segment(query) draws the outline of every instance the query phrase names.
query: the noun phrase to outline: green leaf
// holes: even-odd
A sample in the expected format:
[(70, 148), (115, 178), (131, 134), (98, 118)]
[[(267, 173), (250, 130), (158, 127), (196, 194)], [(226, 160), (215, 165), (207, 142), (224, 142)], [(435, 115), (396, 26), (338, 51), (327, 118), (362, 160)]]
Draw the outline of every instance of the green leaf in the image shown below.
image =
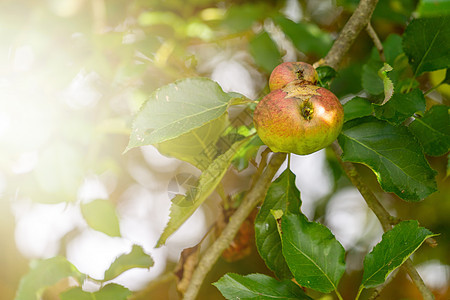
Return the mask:
[(81, 205), (81, 210), (83, 217), (91, 228), (95, 230), (100, 231), (110, 236), (115, 237), (121, 236), (120, 231), (119, 222), (114, 205), (108, 200), (97, 199), (88, 203)]
[(125, 300), (132, 294), (130, 290), (122, 286), (117, 284), (112, 283), (106, 285), (96, 292), (90, 293), (92, 292), (87, 292), (83, 291), (80, 287), (73, 288), (64, 292), (60, 294), (61, 300)]
[(94, 295), (93, 294), (95, 293), (87, 292), (83, 291), (81, 287), (76, 287), (71, 289), (70, 289), (60, 294), (60, 299), (63, 300), (91, 300), (96, 299)]
[(450, 35), (450, 26), (447, 25), (450, 23), (450, 16), (445, 17), (416, 19), (412, 20), (407, 27), (403, 36), (403, 47), (404, 51), (407, 56), (416, 76), (420, 75), (424, 72), (433, 71), (450, 67), (450, 39), (448, 38)]
[(417, 117), (408, 127), (411, 132), (416, 136), (423, 148), (425, 153), (432, 156), (441, 156), (448, 152), (450, 148), (450, 107), (443, 105), (438, 105), (431, 107), (430, 111), (427, 111), (423, 117)]
[(421, 0), (417, 8), (417, 13), (418, 13), (420, 17), (432, 17), (439, 16), (450, 15), (450, 1), (448, 0)]
[(384, 121), (378, 120), (373, 117), (364, 117), (366, 118), (355, 119), (344, 124), (343, 129), (338, 139), (343, 151), (342, 160), (365, 164), (374, 171), (381, 186), (385, 191), (394, 193), (403, 199), (410, 201), (419, 201), (435, 191), (436, 191), (436, 182), (434, 179), (436, 172), (430, 168), (423, 154), (420, 146), (405, 126), (394, 126)]
[(179, 159), (190, 163), (201, 170), (205, 169), (217, 155), (216, 143), (222, 133), (228, 125), (228, 114), (226, 113), (217, 118), (208, 122), (202, 126), (175, 138), (158, 144), (156, 147), (161, 154)]
[(382, 62), (378, 60), (371, 60), (363, 66), (363, 72), (361, 78), (363, 87), (369, 94), (374, 95), (381, 95), (384, 91), (384, 85), (382, 79), (379, 77), (378, 72), (383, 66)]
[(372, 17), (375, 20), (381, 19), (390, 23), (390, 24), (394, 23), (398, 23), (403, 26), (409, 19), (416, 6), (416, 1), (412, 0), (397, 0), (393, 1), (387, 0), (382, 0), (377, 4)]
[(450, 152), (447, 156), (447, 164), (446, 177), (450, 177)]
[(257, 21), (262, 22), (267, 16), (270, 11), (264, 3), (258, 4), (250, 3), (252, 4), (233, 5), (228, 9), (222, 24), (226, 27), (236, 32), (241, 32), (250, 29)]
[(254, 59), (256, 64), (264, 70), (269, 73), (278, 65), (282, 62), (281, 59), (281, 55), (276, 45), (267, 32), (265, 31), (253, 37), (250, 41), (249, 50)]
[(250, 299), (256, 300), (275, 299), (300, 299), (311, 300), (298, 285), (289, 280), (279, 281), (266, 275), (260, 274), (251, 274), (244, 276), (232, 273), (228, 273), (218, 280), (217, 282), (213, 283), (219, 290), (226, 299), (234, 300), (239, 299), (243, 300)]
[[(396, 34), (390, 34), (382, 44), (383, 44), (383, 50), (386, 60), (386, 61), (389, 65), (394, 66), (395, 64), (396, 59), (398, 59), (398, 56), (403, 54), (402, 43), (402, 37)], [(378, 51), (375, 49), (373, 49), (373, 52), (376, 53), (376, 57), (380, 58), (379, 57)]]
[(344, 122), (346, 122), (350, 120), (362, 117), (371, 115), (373, 112), (373, 107), (370, 101), (367, 99), (360, 97), (354, 97), (343, 105), (344, 111)]
[[(387, 66), (381, 60), (377, 49), (373, 46), (369, 60), (363, 67), (363, 71), (361, 76), (363, 88), (372, 95), (377, 96), (385, 93), (385, 100), (390, 98), (389, 95), (393, 92), (393, 88), (397, 85), (398, 78), (403, 74), (408, 64), (403, 62), (402, 57), (404, 57), (402, 47), (402, 40), (400, 36), (391, 33), (383, 43), (383, 48), (386, 60)], [(391, 66), (392, 70), (388, 70)]]
[(447, 68), (446, 71), (446, 75), (443, 81), (442, 82), (442, 83), (449, 84), (450, 86), (450, 68)]
[(319, 66), (316, 70), (319, 79), (319, 83), (321, 87), (329, 88), (329, 83), (336, 77), (337, 73), (334, 69), (328, 66)]
[(394, 94), (392, 98), (388, 102), (383, 105), (378, 105), (374, 104), (374, 108), (376, 117), (387, 121), (395, 125), (399, 125), (400, 124), (417, 112), (424, 112), (426, 107), (425, 104), (425, 99), (423, 94), (421, 90), (416, 89), (406, 94)]
[(281, 218), (282, 240), (282, 251), (287, 263), (297, 282), (302, 286), (326, 293), (336, 290), (340, 279), (345, 271), (345, 251), (341, 244), (337, 241), (329, 229), (323, 225), (318, 223), (308, 221), (304, 215), (298, 215), (286, 214)]
[(35, 175), (38, 183), (42, 191), (51, 196), (39, 201), (46, 203), (65, 202), (75, 201), (77, 192), (83, 181), (84, 172), (83, 167), (84, 164), (82, 154), (76, 150), (76, 145), (58, 141), (44, 148), (40, 155), (35, 171)]
[(134, 119), (132, 131), (127, 149), (128, 150), (134, 147), (161, 143), (165, 141), (170, 140), (199, 127), (210, 121), (218, 118), (226, 112), (228, 101), (232, 98), (226, 93), (225, 93), (217, 83), (206, 78), (187, 78), (162, 87), (156, 91), (151, 95), (149, 100), (145, 102), (140, 111)]
[(239, 93), (235, 92), (228, 92), (228, 94), (231, 98), (231, 99), (228, 104), (229, 104), (229, 106), (246, 104), (246, 105), (254, 103), (254, 101)]
[(410, 221), (404, 221), (394, 226), (391, 230), (384, 233), (381, 242), (377, 244), (369, 254), (367, 254), (364, 260), (364, 271), (361, 288), (368, 288), (375, 287), (383, 283), (391, 272), (397, 268), (410, 257), (411, 254), (415, 252), (426, 239), (437, 235), (424, 228), (418, 226), (418, 223), (415, 219)]
[(328, 51), (331, 47), (333, 41), (330, 34), (323, 31), (316, 25), (311, 23), (296, 23), (288, 18), (277, 16), (279, 17), (274, 18), (274, 22), (279, 25), (288, 38), (290, 38), (296, 48), (306, 54), (313, 53), (321, 57), (326, 55)]
[(359, 64), (351, 64), (339, 70), (339, 75), (331, 82), (330, 89), (339, 99), (350, 94), (357, 94), (361, 91), (362, 87), (361, 83), (362, 65), (358, 63)]
[(107, 281), (112, 279), (118, 276), (125, 271), (134, 268), (149, 268), (154, 265), (154, 262), (150, 255), (146, 254), (141, 246), (137, 245), (133, 245), (131, 252), (126, 254), (123, 254), (116, 259), (105, 272), (103, 281)]
[(239, 149), (234, 159), (233, 160), (233, 164), (238, 171), (241, 171), (247, 168), (250, 160), (255, 158), (258, 151), (260, 147), (264, 145), (264, 144), (261, 140), (258, 135), (254, 135), (254, 136), (250, 138), (249, 142)]
[(157, 243), (156, 247), (162, 246), (170, 235), (174, 233), (195, 211), (207, 198), (215, 189), (225, 174), (237, 152), (249, 139), (248, 137), (235, 143), (223, 154), (217, 157), (205, 170), (200, 177), (197, 186), (190, 189), (185, 196), (181, 195), (177, 195), (172, 201), (170, 212), (170, 218), (168, 223)]
[(384, 93), (385, 97), (382, 103), (383, 104), (385, 104), (392, 96), (394, 92), (394, 86), (392, 80), (388, 77), (387, 73), (393, 70), (393, 69), (389, 64), (385, 63), (384, 63), (383, 67), (379, 70), (378, 71), (378, 75), (382, 80), (383, 81)]
[(74, 278), (81, 284), (86, 276), (78, 271), (75, 266), (68, 261), (63, 257), (57, 256), (45, 260), (37, 261), (26, 275), (22, 277), (16, 295), (15, 300), (35, 300), (41, 299), (41, 296), (45, 289), (55, 284), (62, 279), (70, 277)]
[(270, 212), (274, 210), (281, 210), (285, 213), (289, 213), (296, 214), (300, 213), (300, 208), (301, 204), (300, 193), (295, 184), (295, 175), (287, 168), (270, 186), (260, 210), (255, 220), (255, 240), (258, 251), (261, 256), (270, 270), (274, 271), (277, 277), (281, 279), (291, 279), (292, 275), (288, 267), (282, 254), (282, 248), (281, 239), (277, 227), (277, 221)]

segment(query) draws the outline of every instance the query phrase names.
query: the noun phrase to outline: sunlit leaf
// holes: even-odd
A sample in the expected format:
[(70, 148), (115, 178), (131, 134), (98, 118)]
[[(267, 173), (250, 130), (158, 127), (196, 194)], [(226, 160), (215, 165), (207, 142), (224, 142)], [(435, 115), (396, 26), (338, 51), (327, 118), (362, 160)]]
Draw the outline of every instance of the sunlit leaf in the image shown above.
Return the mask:
[(173, 139), (157, 144), (158, 151), (164, 155), (173, 157), (190, 163), (201, 170), (205, 169), (217, 155), (216, 142), (220, 138), (220, 134), (224, 131), (228, 123), (228, 116), (225, 112), (223, 115), (206, 123), (200, 127), (192, 130)]
[(173, 199), (170, 211), (170, 218), (166, 227), (158, 240), (157, 247), (163, 245), (169, 236), (173, 234), (195, 211), (207, 198), (215, 189), (225, 174), (237, 152), (250, 138), (246, 138), (233, 144), (228, 151), (216, 158), (205, 170), (200, 177), (197, 186), (192, 188), (187, 192), (186, 196), (178, 195)]
[(110, 280), (116, 277), (125, 271), (134, 268), (149, 268), (153, 266), (154, 262), (150, 255), (144, 252), (144, 250), (141, 246), (137, 245), (133, 245), (131, 252), (126, 254), (123, 254), (116, 259), (104, 273), (104, 281)]
[(446, 71), (446, 75), (443, 81), (441, 82), (444, 83), (445, 83), (450, 85), (450, 68), (447, 68)]
[(450, 39), (448, 38), (450, 35), (450, 26), (447, 25), (450, 23), (450, 16), (444, 17), (415, 19), (410, 22), (405, 31), (403, 38), (403, 48), (405, 53), (408, 57), (416, 76), (428, 71), (433, 71), (450, 67)]
[(382, 105), (374, 105), (374, 108), (376, 117), (387, 121), (395, 125), (400, 124), (415, 113), (418, 112), (425, 112), (425, 99), (421, 90), (415, 89), (409, 93), (405, 94), (396, 93), (386, 104)]
[(168, 25), (176, 29), (181, 27), (182, 29), (186, 22), (180, 16), (175, 13), (168, 11), (145, 11), (140, 14), (137, 19), (138, 23), (142, 26), (147, 26), (158, 25), (163, 24)]
[(63, 142), (56, 142), (43, 149), (35, 170), (35, 175), (40, 188), (49, 196), (39, 201), (47, 203), (68, 202), (74, 201), (77, 191), (82, 184), (83, 176), (83, 162), (81, 154), (77, 152), (74, 146)]
[(449, 177), (450, 177), (450, 152), (447, 156), (447, 165), (446, 176)]
[(229, 29), (235, 32), (241, 32), (250, 29), (256, 22), (264, 20), (270, 13), (270, 11), (264, 3), (260, 4), (250, 3), (249, 4), (237, 5), (233, 5), (228, 9), (222, 24)]
[(75, 266), (68, 261), (63, 257), (57, 256), (45, 260), (37, 261), (31, 269), (21, 280), (16, 295), (15, 300), (37, 300), (41, 299), (41, 296), (45, 289), (55, 284), (62, 279), (70, 277), (76, 279), (81, 284), (86, 276), (78, 271)]
[(247, 168), (250, 160), (255, 158), (258, 151), (260, 147), (264, 145), (264, 144), (261, 140), (258, 135), (254, 135), (254, 136), (250, 138), (249, 142), (246, 144), (241, 148), (240, 148), (235, 157), (233, 160), (233, 164), (239, 172)]
[(395, 0), (394, 2), (389, 0), (382, 0), (377, 4), (373, 14), (373, 19), (377, 20), (381, 19), (384, 22), (397, 23), (403, 25), (408, 21), (411, 15), (415, 8), (416, 2), (411, 0)]
[(209, 79), (203, 78), (189, 78), (180, 80), (160, 88), (151, 95), (149, 100), (146, 101), (134, 120), (132, 131), (127, 149), (139, 146), (161, 143), (177, 137), (201, 126), (212, 120), (216, 119), (224, 114), (228, 105), (228, 101), (232, 98), (226, 93), (225, 93), (217, 83)]
[(279, 25), (288, 38), (290, 38), (297, 49), (307, 54), (312, 53), (316, 54), (321, 57), (326, 55), (332, 44), (332, 39), (330, 34), (323, 31), (316, 25), (312, 23), (296, 23), (293, 21), (284, 17), (275, 17), (274, 22)]
[(411, 254), (415, 252), (426, 239), (437, 235), (424, 228), (418, 226), (418, 222), (415, 220), (410, 221), (404, 221), (398, 224), (391, 230), (383, 234), (382, 241), (374, 247), (372, 251), (366, 255), (364, 262), (364, 272), (361, 287), (366, 288), (375, 287), (383, 283), (391, 272), (400, 266)]
[(80, 287), (73, 288), (60, 294), (61, 300), (126, 300), (132, 294), (130, 290), (118, 284), (111, 283), (106, 285), (96, 292), (87, 292), (83, 291)]
[(382, 103), (383, 104), (390, 100), (394, 92), (394, 86), (392, 80), (388, 77), (387, 73), (393, 70), (393, 69), (389, 64), (385, 63), (384, 63), (383, 67), (379, 70), (378, 69), (378, 74), (380, 78), (381, 78), (383, 82), (384, 92), (385, 97)]
[(362, 163), (370, 167), (374, 171), (381, 186), (385, 191), (395, 193), (401, 198), (410, 201), (419, 201), (435, 191), (436, 191), (435, 171), (431, 169), (423, 154), (420, 146), (405, 126), (394, 126), (384, 121), (378, 120), (373, 117), (366, 117), (357, 119), (345, 123), (338, 140), (344, 152), (342, 158), (344, 161), (348, 161)]
[(281, 299), (288, 299), (311, 300), (311, 298), (307, 296), (301, 288), (293, 282), (288, 280), (280, 281), (266, 275), (260, 274), (251, 274), (244, 276), (232, 273), (228, 273), (218, 280), (217, 282), (213, 283), (219, 290), (225, 298), (230, 300), (241, 299), (241, 300), (248, 299), (260, 300)]
[(88, 203), (81, 205), (81, 210), (83, 217), (91, 228), (102, 232), (112, 237), (116, 237), (120, 236), (120, 231), (119, 222), (114, 205), (108, 200), (97, 199)]
[(363, 66), (363, 70), (361, 78), (363, 88), (372, 95), (381, 95), (384, 91), (385, 96), (384, 100), (389, 99), (389, 95), (391, 95), (399, 77), (404, 71), (407, 66), (401, 58), (403, 56), (403, 52), (401, 44), (402, 41), (400, 36), (394, 34), (390, 34), (383, 43), (383, 49), (386, 60), (387, 66), (381, 61), (379, 53), (375, 47), (372, 49), (369, 61)]
[(281, 55), (276, 45), (267, 32), (265, 31), (253, 37), (250, 41), (249, 49), (257, 65), (267, 72), (270, 73), (277, 65), (281, 63)]
[(354, 98), (350, 100), (343, 105), (344, 111), (344, 122), (354, 119), (362, 117), (371, 115), (373, 112), (373, 108), (372, 103), (368, 100), (364, 98), (360, 97), (354, 97)]
[(277, 226), (277, 222), (271, 213), (272, 210), (281, 210), (285, 213), (299, 214), (301, 202), (300, 193), (295, 184), (295, 175), (287, 168), (270, 186), (260, 210), (255, 220), (255, 239), (258, 251), (260, 255), (266, 263), (269, 269), (275, 272), (278, 278), (283, 279), (291, 279), (292, 275), (286, 263), (281, 251), (282, 247), (281, 240)]
[(336, 290), (340, 279), (345, 271), (345, 261), (344, 257), (345, 251), (341, 244), (337, 241), (329, 229), (325, 226), (319, 223), (309, 222), (303, 214), (298, 215), (286, 214), (281, 218), (282, 242), (282, 251), (288, 265), (297, 282), (302, 286), (326, 293)]
[(450, 149), (450, 107), (443, 105), (437, 105), (432, 107), (429, 111), (427, 111), (423, 117), (417, 117), (408, 127), (418, 140), (423, 147), (426, 154), (433, 156), (439, 156), (447, 153)]
[(446, 0), (421, 0), (417, 8), (417, 13), (422, 17), (430, 17), (441, 16), (450, 15), (450, 1)]

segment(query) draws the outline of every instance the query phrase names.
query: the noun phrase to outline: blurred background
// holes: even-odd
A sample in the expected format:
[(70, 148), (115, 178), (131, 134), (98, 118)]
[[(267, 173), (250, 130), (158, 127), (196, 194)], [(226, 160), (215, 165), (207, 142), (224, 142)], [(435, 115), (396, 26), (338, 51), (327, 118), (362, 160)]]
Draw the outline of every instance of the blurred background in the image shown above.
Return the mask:
[[(221, 208), (215, 194), (160, 248), (153, 248), (168, 220), (170, 201), (174, 194), (182, 191), (201, 171), (187, 163), (161, 155), (152, 145), (125, 152), (133, 116), (154, 90), (177, 79), (198, 76), (208, 77), (218, 82), (225, 91), (235, 91), (255, 100), (268, 92), (267, 80), (273, 67), (283, 61), (304, 61), (312, 63), (324, 56), (358, 2), (354, 0), (284, 0), (280, 1), (154, 0), (121, 1), (117, 0), (1, 0), (0, 5), (0, 293), (2, 299), (13, 299), (21, 277), (27, 272), (30, 261), (63, 255), (82, 272), (98, 280), (117, 256), (130, 250), (132, 244), (142, 245), (155, 261), (153, 268), (129, 270), (114, 280), (136, 292), (136, 299), (178, 299), (175, 280), (170, 274), (176, 266), (182, 250), (197, 244), (213, 225)], [(354, 297), (360, 279), (363, 256), (381, 239), (382, 229), (357, 191), (342, 174), (332, 153), (326, 149), (307, 156), (293, 156), (292, 165), (303, 200), (303, 211), (309, 218), (327, 224), (347, 251), (347, 271), (341, 283), (342, 296), (347, 299)], [(447, 165), (447, 156), (429, 158), (431, 166), (436, 170), (439, 190), (420, 203), (407, 203), (390, 194), (382, 194), (373, 172), (362, 166), (358, 166), (366, 181), (382, 198), (384, 204), (392, 214), (407, 219), (418, 219), (421, 225), (440, 235), (436, 240), (440, 246), (432, 248), (425, 244), (414, 256), (413, 260), (424, 280), (440, 299), (450, 299), (450, 188)], [(361, 71), (374, 45), (366, 33), (362, 32), (346, 57), (331, 89), (343, 102), (362, 92)], [(390, 34), (401, 34), (420, 1), (410, 0), (380, 0), (372, 23), (382, 41)], [(219, 260), (203, 286), (199, 299), (223, 299), (218, 290), (209, 284), (228, 272), (244, 274), (256, 272), (271, 274), (257, 254), (250, 235), (248, 243), (251, 255), (237, 261)], [(106, 199), (113, 205), (120, 225), (120, 236), (114, 237), (91, 229), (79, 207), (98, 199)], [(379, 299), (420, 299), (418, 291), (401, 271)], [(230, 170), (225, 179), (228, 186), (238, 186), (250, 178), (252, 170)], [(449, 104), (449, 85), (444, 85), (427, 96), (428, 104), (439, 103)], [(425, 89), (434, 86), (444, 74), (436, 72), (418, 78)], [(82, 288), (93, 292), (100, 286), (88, 280)]]

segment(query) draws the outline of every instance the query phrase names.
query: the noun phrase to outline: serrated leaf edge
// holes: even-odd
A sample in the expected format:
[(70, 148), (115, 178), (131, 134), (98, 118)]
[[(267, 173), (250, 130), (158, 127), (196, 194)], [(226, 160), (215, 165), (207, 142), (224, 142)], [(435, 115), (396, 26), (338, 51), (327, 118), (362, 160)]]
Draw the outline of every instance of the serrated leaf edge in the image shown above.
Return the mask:
[[(440, 234), (435, 234), (423, 227), (418, 226), (419, 228), (423, 228), (430, 232), (432, 234), (427, 235), (423, 240), (416, 248), (412, 250), (410, 254), (406, 256), (398, 266), (393, 268), (389, 268), (384, 279), (385, 281), (386, 279), (390, 273), (399, 267), (425, 242), (425, 240), (431, 237), (437, 236)], [(383, 264), (377, 271), (373, 273), (373, 275), (366, 280), (366, 282), (386, 266), (386, 264)], [(374, 286), (372, 286), (366, 287), (363, 282), (362, 284), (361, 282), (360, 288), (370, 288)], [(372, 250), (369, 254), (373, 252), (377, 246), (378, 247), (380, 244), (379, 242)], [(405, 251), (402, 251), (401, 253), (394, 258), (389, 261), (392, 262), (395, 258), (401, 256), (399, 255)]]

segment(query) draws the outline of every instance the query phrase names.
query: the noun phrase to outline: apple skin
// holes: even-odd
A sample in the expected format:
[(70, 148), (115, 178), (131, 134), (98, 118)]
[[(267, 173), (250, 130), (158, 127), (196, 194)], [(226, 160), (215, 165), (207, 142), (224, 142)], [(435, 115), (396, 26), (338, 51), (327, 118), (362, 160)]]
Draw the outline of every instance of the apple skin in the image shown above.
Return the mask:
[(274, 152), (279, 152), (292, 153), (300, 155), (306, 155), (317, 151), (331, 144), (338, 136), (342, 128), (344, 116), (343, 108), (338, 98), (331, 92), (324, 88), (312, 85), (299, 81), (293, 81), (281, 89), (274, 90), (267, 95), (259, 102), (254, 111), (253, 120), (258, 134), (262, 141)]
[(269, 87), (271, 91), (282, 88), (292, 81), (298, 80), (303, 81), (307, 84), (316, 84), (318, 80), (318, 75), (316, 71), (313, 66), (307, 63), (301, 62), (286, 62), (277, 66), (272, 72), (269, 79)]

